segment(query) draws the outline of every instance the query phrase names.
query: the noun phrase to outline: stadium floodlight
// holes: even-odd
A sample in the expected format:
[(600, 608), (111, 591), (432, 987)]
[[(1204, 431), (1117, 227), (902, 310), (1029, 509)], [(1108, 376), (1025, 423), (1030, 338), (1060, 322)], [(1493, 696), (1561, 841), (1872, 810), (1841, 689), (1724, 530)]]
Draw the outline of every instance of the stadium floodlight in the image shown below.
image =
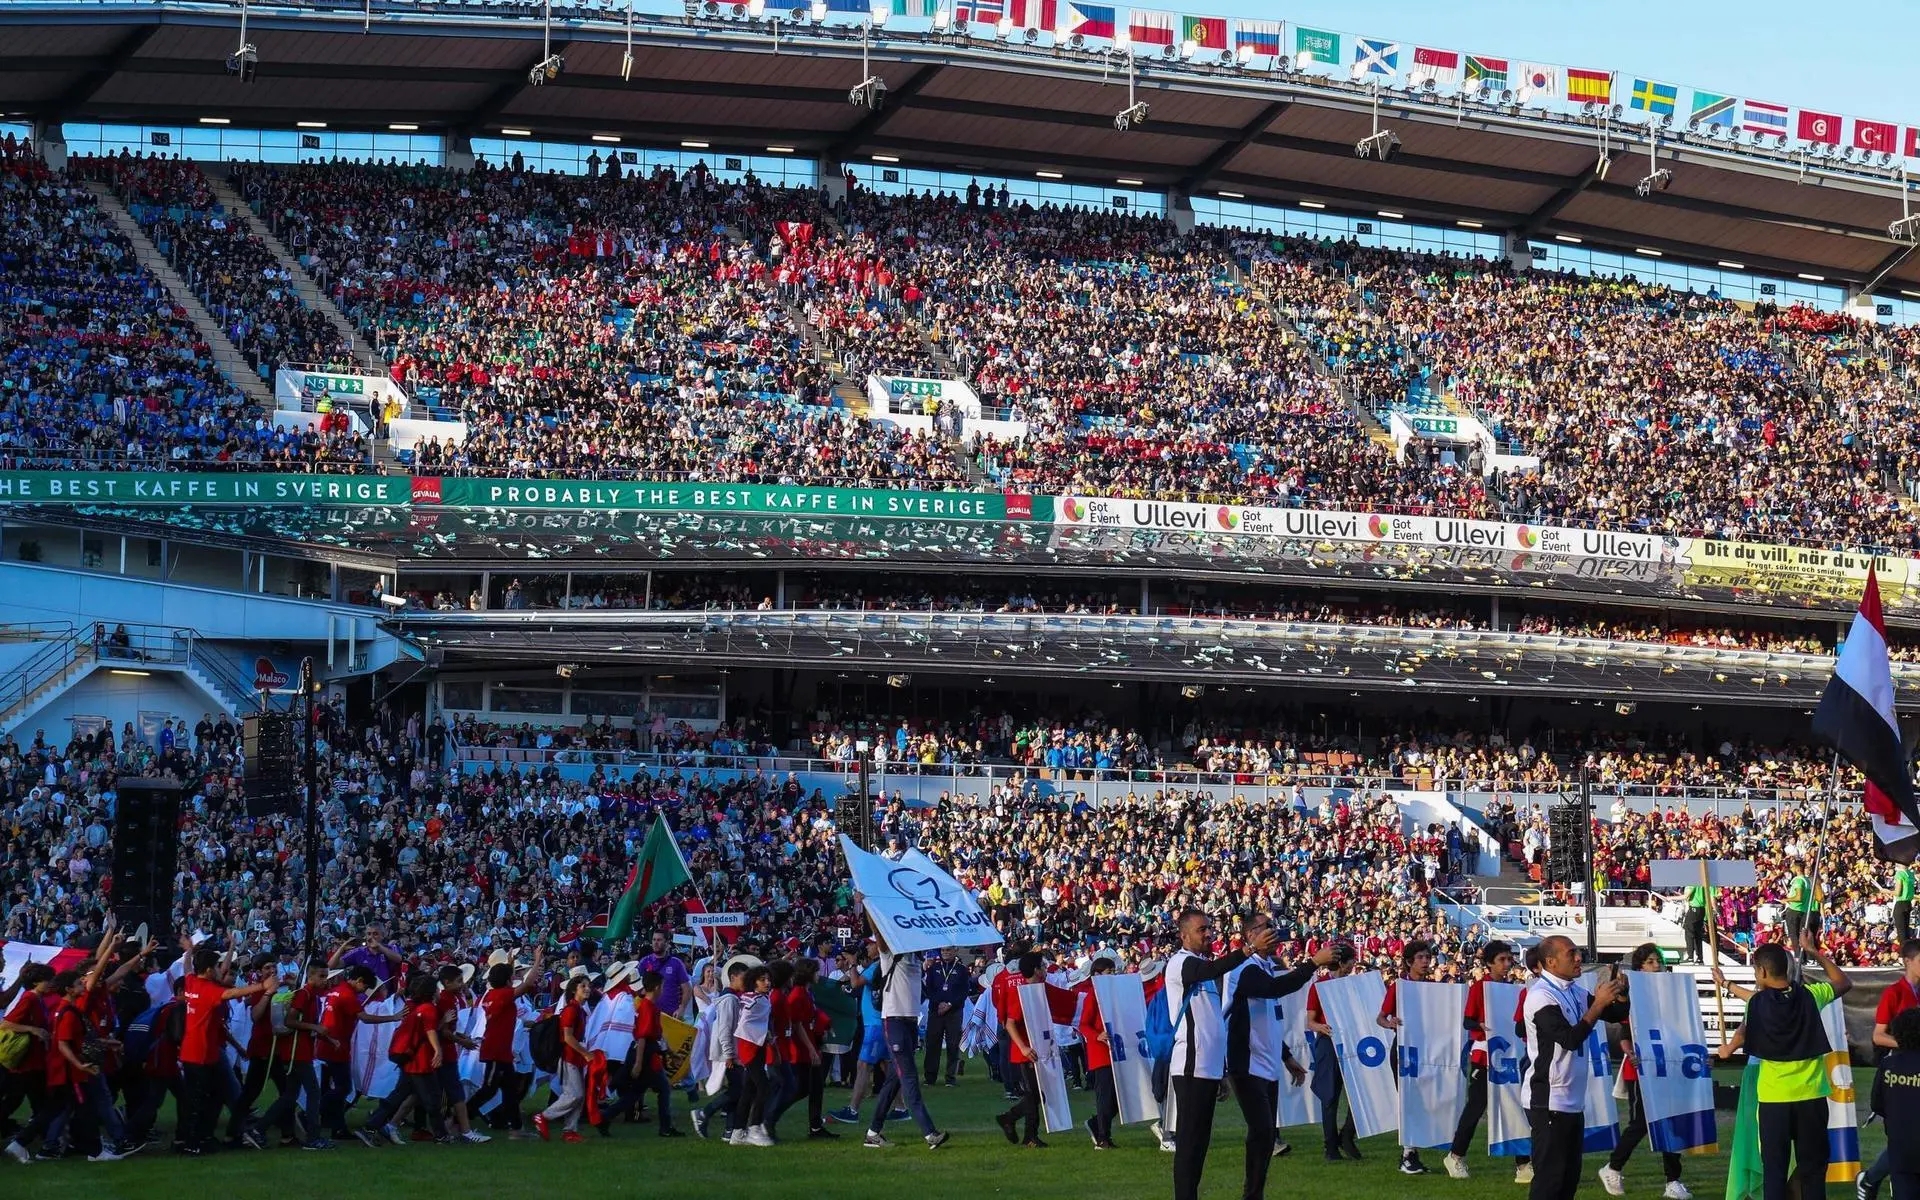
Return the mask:
[(1243, 67), (1249, 65), (1254, 55), (1254, 50), (1251, 45), (1242, 43), (1235, 53), (1235, 58), (1239, 65)]
[(856, 107), (861, 107), (876, 111), (884, 105), (887, 87), (884, 79), (878, 76), (869, 76), (849, 91), (849, 103)]
[(1611, 157), (1603, 150), (1598, 159), (1595, 169), (1595, 176), (1597, 181), (1605, 181), (1611, 166)]
[(1295, 69), (1305, 73), (1316, 60), (1312, 52), (1303, 50), (1296, 55), (1294, 61)]
[(1191, 39), (1185, 39), (1180, 45), (1180, 55), (1190, 61), (1194, 59), (1198, 53), (1200, 48), (1198, 41)]
[(952, 26), (952, 14), (947, 8), (941, 7), (936, 10), (932, 18), (932, 27), (935, 32), (944, 33)]
[(748, 17), (753, 20), (759, 20), (764, 16), (766, 7), (766, 0), (749, 0), (747, 7)]
[(1672, 171), (1663, 168), (1655, 171), (1640, 180), (1636, 185), (1636, 194), (1642, 198), (1647, 198), (1656, 191), (1667, 191), (1672, 181)]
[(875, 29), (884, 27), (891, 13), (890, 6), (876, 5), (871, 9), (872, 24)]
[(242, 0), (237, 46), (225, 59), (226, 73), (237, 77), (242, 84), (252, 84), (255, 80), (259, 59), (257, 46), (247, 41), (248, 1)]
[(1002, 40), (1008, 39), (1013, 31), (1013, 23), (1010, 17), (1002, 16), (995, 24), (994, 28), (995, 36)]
[(1128, 99), (1128, 106), (1115, 115), (1114, 124), (1116, 131), (1124, 133), (1134, 125), (1147, 123), (1150, 107), (1144, 102), (1138, 101), (1136, 95), (1135, 66), (1132, 54), (1124, 48), (1124, 43), (1120, 43), (1121, 48), (1118, 52), (1123, 54), (1126, 60)]
[(1401, 139), (1391, 130), (1382, 128), (1380, 124), (1380, 85), (1376, 83), (1371, 85), (1373, 132), (1355, 142), (1355, 156), (1364, 159), (1375, 159), (1383, 162), (1389, 160), (1401, 145)]
[(1178, 58), (1179, 54), (1179, 48), (1172, 44), (1168, 44), (1163, 49), (1162, 54), (1165, 59), (1172, 61)]
[[(564, 69), (564, 59), (553, 51), (551, 41), (551, 0), (544, 0), (543, 58), (529, 70), (528, 81), (530, 86), (540, 86), (557, 78)], [(631, 43), (627, 49), (630, 56)]]
[(814, 23), (821, 23), (825, 21), (829, 8), (825, 0), (814, 0), (811, 6), (811, 15)]
[(704, 0), (701, 9), (701, 14), (708, 19), (717, 19), (721, 14), (721, 7), (717, 0)]
[(1037, 46), (1040, 32), (1036, 27), (1027, 27), (1022, 34), (1022, 41), (1029, 46)]

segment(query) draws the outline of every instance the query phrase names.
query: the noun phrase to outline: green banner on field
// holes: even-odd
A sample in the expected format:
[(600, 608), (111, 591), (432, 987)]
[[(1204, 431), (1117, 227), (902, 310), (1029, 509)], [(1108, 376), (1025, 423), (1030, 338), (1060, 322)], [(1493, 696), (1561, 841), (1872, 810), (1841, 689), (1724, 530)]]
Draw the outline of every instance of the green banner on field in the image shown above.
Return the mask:
[(96, 472), (19, 471), (0, 473), (0, 505), (84, 505), (88, 504), (262, 506), (382, 507), (408, 505), (412, 497), (408, 479), (399, 476), (367, 475), (237, 473)]
[(718, 483), (420, 477), (412, 481), (415, 504), (474, 509), (594, 510), (612, 512), (711, 512), (996, 521), (1033, 519), (1030, 498), (999, 493), (830, 488)]

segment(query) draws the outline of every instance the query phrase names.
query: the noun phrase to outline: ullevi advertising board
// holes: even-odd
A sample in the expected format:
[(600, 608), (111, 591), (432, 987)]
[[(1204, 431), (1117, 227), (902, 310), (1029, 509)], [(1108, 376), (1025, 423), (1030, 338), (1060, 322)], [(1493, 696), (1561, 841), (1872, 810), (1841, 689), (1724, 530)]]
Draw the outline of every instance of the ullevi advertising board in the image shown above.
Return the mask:
[(1456, 518), (1307, 509), (1064, 496), (1055, 500), (1056, 521), (1065, 524), (1107, 528), (1194, 532), (1467, 548), (1664, 563), (1680, 562), (1690, 539)]
[(465, 508), (581, 509), (607, 511), (720, 512), (993, 521), (1033, 519), (1032, 497), (999, 493), (830, 488), (715, 483), (419, 477), (412, 481), (415, 504)]
[(0, 473), (0, 504), (216, 505), (231, 506), (275, 505), (286, 506), (384, 507), (409, 504), (411, 497), (408, 479), (399, 476), (314, 474), (20, 471)]

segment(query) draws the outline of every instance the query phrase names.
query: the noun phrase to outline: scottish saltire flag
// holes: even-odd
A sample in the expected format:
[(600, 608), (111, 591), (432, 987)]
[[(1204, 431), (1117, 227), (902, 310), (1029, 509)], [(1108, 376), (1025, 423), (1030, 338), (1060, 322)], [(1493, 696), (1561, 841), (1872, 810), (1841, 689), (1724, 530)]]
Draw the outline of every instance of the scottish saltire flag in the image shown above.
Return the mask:
[(1837, 659), (1835, 672), (1814, 715), (1812, 730), (1815, 739), (1835, 750), (1866, 777), (1862, 803), (1871, 816), (1880, 855), (1895, 862), (1913, 862), (1920, 847), (1920, 820), (1910, 766), (1897, 722), (1877, 573), (1870, 565), (1860, 605)]
[(1070, 1), (1062, 6), (1057, 34), (1062, 37), (1080, 36), (1090, 38), (1113, 39), (1116, 31), (1116, 10), (1114, 6), (1107, 6), (1075, 3)]
[(1674, 115), (1677, 106), (1678, 88), (1674, 85), (1636, 78), (1633, 82), (1630, 99), (1631, 108), (1655, 115)]
[(1282, 55), (1282, 23), (1277, 21), (1251, 20), (1238, 20), (1235, 24), (1234, 36), (1236, 52), (1244, 48), (1254, 55), (1277, 58)]
[(1530, 1155), (1531, 1129), (1523, 1083), (1528, 1063), (1525, 1038), (1516, 1031), (1525, 988), (1517, 984), (1487, 983), (1484, 999), (1487, 1016), (1488, 1124), (1489, 1155), (1496, 1157), (1517, 1157)]
[(1737, 99), (1731, 97), (1695, 90), (1692, 94), (1692, 107), (1689, 122), (1702, 127), (1714, 127), (1732, 128), (1736, 122)]
[(1787, 106), (1747, 99), (1742, 102), (1741, 128), (1748, 132), (1758, 134), (1784, 136), (1788, 133), (1788, 118), (1789, 110)]
[(1394, 989), (1398, 1015), (1403, 1023), (1399, 1033), (1399, 1114), (1402, 1146), (1406, 1148), (1441, 1148), (1449, 1145), (1467, 1098), (1467, 1079), (1461, 1068), (1466, 1054), (1464, 1020), (1467, 984), (1418, 982), (1402, 979)]
[(1312, 62), (1338, 66), (1341, 58), (1340, 51), (1341, 34), (1295, 26), (1295, 57), (1300, 63)]
[(1717, 1144), (1711, 1060), (1706, 1041), (1695, 979), (1690, 975), (1663, 973), (1636, 973), (1631, 977), (1632, 1026), (1638, 1076), (1653, 1147), (1660, 1152), (1677, 1154)]
[(1400, 49), (1400, 43), (1368, 38), (1355, 38), (1353, 68), (1355, 75), (1374, 75), (1391, 76), (1397, 74)]
[(1388, 1046), (1389, 1033), (1375, 1023), (1385, 998), (1385, 985), (1378, 971), (1335, 979), (1323, 979), (1313, 985), (1327, 1024), (1333, 1031), (1334, 1047), (1358, 1136), (1363, 1138), (1397, 1130), (1399, 1116), (1393, 1064)]

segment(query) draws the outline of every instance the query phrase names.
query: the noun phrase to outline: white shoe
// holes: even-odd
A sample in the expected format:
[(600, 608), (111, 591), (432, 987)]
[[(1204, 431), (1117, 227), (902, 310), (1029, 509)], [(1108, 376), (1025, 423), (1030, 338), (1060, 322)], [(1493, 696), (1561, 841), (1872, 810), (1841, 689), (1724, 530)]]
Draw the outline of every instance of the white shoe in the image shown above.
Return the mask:
[(1515, 1185), (1530, 1185), (1534, 1178), (1534, 1170), (1531, 1163), (1516, 1165), (1514, 1179)]
[(104, 1143), (98, 1153), (89, 1157), (87, 1161), (97, 1163), (116, 1162), (127, 1156)]
[(1163, 1142), (1171, 1140), (1169, 1136), (1164, 1132), (1161, 1122), (1155, 1119), (1150, 1125), (1150, 1131), (1156, 1140)]
[(1692, 1193), (1683, 1182), (1676, 1180), (1666, 1184), (1663, 1194), (1664, 1200), (1692, 1200)]
[(1470, 1179), (1470, 1172), (1468, 1164), (1464, 1158), (1449, 1152), (1443, 1159), (1445, 1169), (1450, 1178), (1457, 1179)]
[(11, 1141), (4, 1147), (4, 1155), (23, 1165), (30, 1164), (32, 1160), (32, 1154), (22, 1145), (16, 1141)]
[(461, 1136), (464, 1142), (472, 1144), (484, 1144), (493, 1140), (487, 1135), (483, 1134), (476, 1130), (470, 1129)]
[(1174, 1153), (1177, 1149), (1177, 1145), (1174, 1139), (1170, 1138), (1161, 1138), (1159, 1142), (1160, 1149), (1164, 1152), (1169, 1153)]
[(757, 1147), (771, 1147), (775, 1145), (775, 1141), (763, 1126), (754, 1126), (747, 1131), (744, 1142), (745, 1145)]
[(1608, 1166), (1603, 1166), (1598, 1173), (1598, 1177), (1608, 1195), (1617, 1197), (1625, 1195), (1625, 1181), (1622, 1173)]
[(733, 1146), (742, 1146), (747, 1144), (747, 1131), (743, 1127), (735, 1130), (726, 1138), (726, 1144)]

